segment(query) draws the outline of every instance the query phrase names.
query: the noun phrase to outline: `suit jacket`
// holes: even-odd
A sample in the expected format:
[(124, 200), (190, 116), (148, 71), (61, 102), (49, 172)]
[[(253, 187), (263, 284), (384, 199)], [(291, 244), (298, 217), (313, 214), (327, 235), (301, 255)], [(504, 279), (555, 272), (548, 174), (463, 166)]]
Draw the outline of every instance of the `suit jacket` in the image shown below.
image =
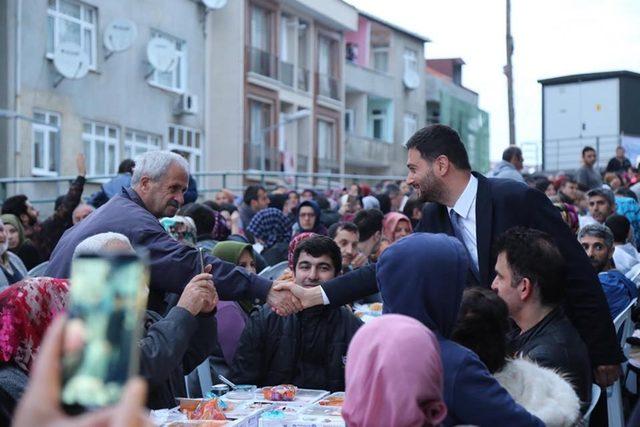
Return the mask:
[[(551, 235), (566, 261), (566, 288), (567, 300), (564, 310), (587, 345), (593, 366), (616, 364), (624, 360), (609, 313), (606, 300), (597, 276), (585, 252), (561, 218), (559, 212), (544, 194), (521, 183), (510, 180), (486, 178), (474, 172), (479, 183), (476, 201), (476, 228), (480, 284), (469, 274), (470, 284), (489, 287), (495, 275), (496, 256), (491, 249), (496, 238), (505, 231), (517, 225), (541, 230)], [(375, 284), (375, 267), (365, 266), (352, 273), (342, 276), (324, 284), (323, 289), (332, 304), (344, 304), (377, 291)], [(424, 232), (454, 234), (446, 206), (435, 203), (427, 203), (423, 210), (423, 216), (415, 231)]]

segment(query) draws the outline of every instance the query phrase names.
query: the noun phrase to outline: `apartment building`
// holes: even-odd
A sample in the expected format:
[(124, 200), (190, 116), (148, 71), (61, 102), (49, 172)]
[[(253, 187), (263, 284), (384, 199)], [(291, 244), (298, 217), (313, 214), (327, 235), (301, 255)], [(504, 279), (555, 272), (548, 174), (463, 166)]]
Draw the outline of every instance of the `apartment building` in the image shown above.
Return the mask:
[[(173, 149), (184, 154), (195, 172), (204, 168), (203, 160), (208, 150), (204, 139), (205, 35), (203, 17), (206, 9), (202, 3), (189, 0), (120, 1), (102, 0), (7, 0), (0, 11), (0, 109), (4, 111), (0, 118), (0, 175), (22, 177), (50, 177), (75, 175), (75, 154), (85, 152), (89, 176), (115, 173), (121, 160), (152, 149)], [(71, 43), (81, 47), (90, 61), (88, 74), (78, 79), (63, 79), (54, 64), (54, 53), (60, 43)], [(162, 72), (150, 65), (147, 54), (149, 41), (160, 38), (175, 50), (174, 66), (170, 71)], [(136, 34), (125, 51), (110, 51), (105, 40), (111, 25), (123, 19), (134, 25)], [(64, 191), (66, 183), (57, 184), (22, 185), (8, 190), (25, 192), (33, 198), (53, 198)]]
[(345, 107), (345, 53), (344, 34), (357, 28), (357, 11), (342, 0), (280, 0), (232, 0), (222, 9), (212, 14), (208, 28), (212, 35), (207, 54), (212, 59), (208, 71), (211, 78), (207, 99), (210, 104), (210, 119), (207, 126), (207, 135), (216, 142), (207, 156), (207, 166), (213, 170), (240, 170), (300, 172), (344, 172), (343, 118)]
[(402, 146), (414, 132), (426, 124), (426, 92), (424, 68), (424, 44), (429, 41), (426, 37), (405, 30), (373, 16), (359, 11), (357, 30), (346, 34), (346, 99), (345, 122), (346, 141), (345, 160), (347, 172), (371, 174), (404, 174), (406, 170), (406, 152)]
[(478, 94), (462, 85), (462, 68), (465, 62), (460, 58), (446, 58), (442, 59), (427, 59), (426, 64), (426, 70), (427, 124), (441, 123), (450, 126), (458, 131), (467, 149), (471, 165), (474, 170), (485, 173), (490, 169), (489, 124), (489, 114), (478, 107)]

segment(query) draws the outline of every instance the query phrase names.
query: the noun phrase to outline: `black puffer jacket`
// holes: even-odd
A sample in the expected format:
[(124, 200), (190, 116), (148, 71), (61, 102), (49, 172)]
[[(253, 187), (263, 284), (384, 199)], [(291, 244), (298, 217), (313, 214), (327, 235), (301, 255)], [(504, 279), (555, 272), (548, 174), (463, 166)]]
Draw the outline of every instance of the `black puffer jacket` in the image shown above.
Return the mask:
[(310, 308), (296, 314), (281, 318), (265, 305), (259, 310), (254, 312), (241, 337), (232, 368), (231, 374), (233, 381), (239, 384), (255, 384), (259, 386), (266, 386), (282, 384), (293, 384), (301, 388), (320, 389), (331, 391), (341, 391), (345, 388), (344, 372), (347, 350), (351, 339), (362, 323), (347, 307), (330, 308), (324, 306)]
[(564, 374), (565, 378), (571, 382), (581, 401), (583, 408), (588, 405), (591, 399), (591, 386), (592, 382), (590, 361), (586, 346), (578, 333), (564, 313), (562, 308), (558, 307), (548, 314), (545, 318), (532, 328), (521, 335), (518, 327), (509, 334), (510, 348), (513, 353), (520, 354), (532, 360), (545, 367), (556, 369)]

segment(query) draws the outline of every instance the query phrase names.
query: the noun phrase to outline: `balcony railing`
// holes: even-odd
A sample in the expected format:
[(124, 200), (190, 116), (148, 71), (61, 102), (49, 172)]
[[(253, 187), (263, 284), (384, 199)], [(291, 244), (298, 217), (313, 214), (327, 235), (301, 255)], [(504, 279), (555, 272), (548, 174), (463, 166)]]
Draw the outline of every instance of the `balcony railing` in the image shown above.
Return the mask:
[(392, 150), (394, 146), (390, 143), (376, 139), (348, 133), (346, 142), (345, 157), (346, 163), (355, 165), (374, 166), (387, 166), (392, 159), (393, 155)]
[(265, 76), (275, 78), (276, 76), (276, 56), (266, 51), (254, 47), (248, 46), (247, 49), (248, 53), (249, 67), (250, 71)]
[(331, 98), (337, 100), (341, 99), (339, 90), (340, 86), (340, 80), (328, 75), (320, 73), (316, 73), (316, 77), (318, 90), (318, 93), (323, 96)]
[(294, 65), (290, 63), (282, 61), (278, 61), (278, 75), (279, 81), (286, 85), (290, 87), (294, 87)]
[(309, 91), (309, 85), (310, 75), (309, 71), (305, 68), (301, 67), (297, 67), (297, 73), (298, 71), (297, 80), (297, 88), (300, 90), (307, 92)]

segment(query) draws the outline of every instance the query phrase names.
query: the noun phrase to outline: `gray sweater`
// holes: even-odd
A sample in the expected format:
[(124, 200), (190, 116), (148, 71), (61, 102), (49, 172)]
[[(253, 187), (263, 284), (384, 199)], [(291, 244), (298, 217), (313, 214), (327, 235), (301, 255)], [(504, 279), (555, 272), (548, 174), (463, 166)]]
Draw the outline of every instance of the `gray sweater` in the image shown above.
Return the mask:
[[(8, 255), (10, 264), (12, 269), (19, 272), (23, 277), (27, 277), (27, 270), (22, 261), (18, 256), (8, 250), (6, 253)], [(9, 286), (10, 284), (7, 278), (2, 269), (0, 269), (0, 291)]]

